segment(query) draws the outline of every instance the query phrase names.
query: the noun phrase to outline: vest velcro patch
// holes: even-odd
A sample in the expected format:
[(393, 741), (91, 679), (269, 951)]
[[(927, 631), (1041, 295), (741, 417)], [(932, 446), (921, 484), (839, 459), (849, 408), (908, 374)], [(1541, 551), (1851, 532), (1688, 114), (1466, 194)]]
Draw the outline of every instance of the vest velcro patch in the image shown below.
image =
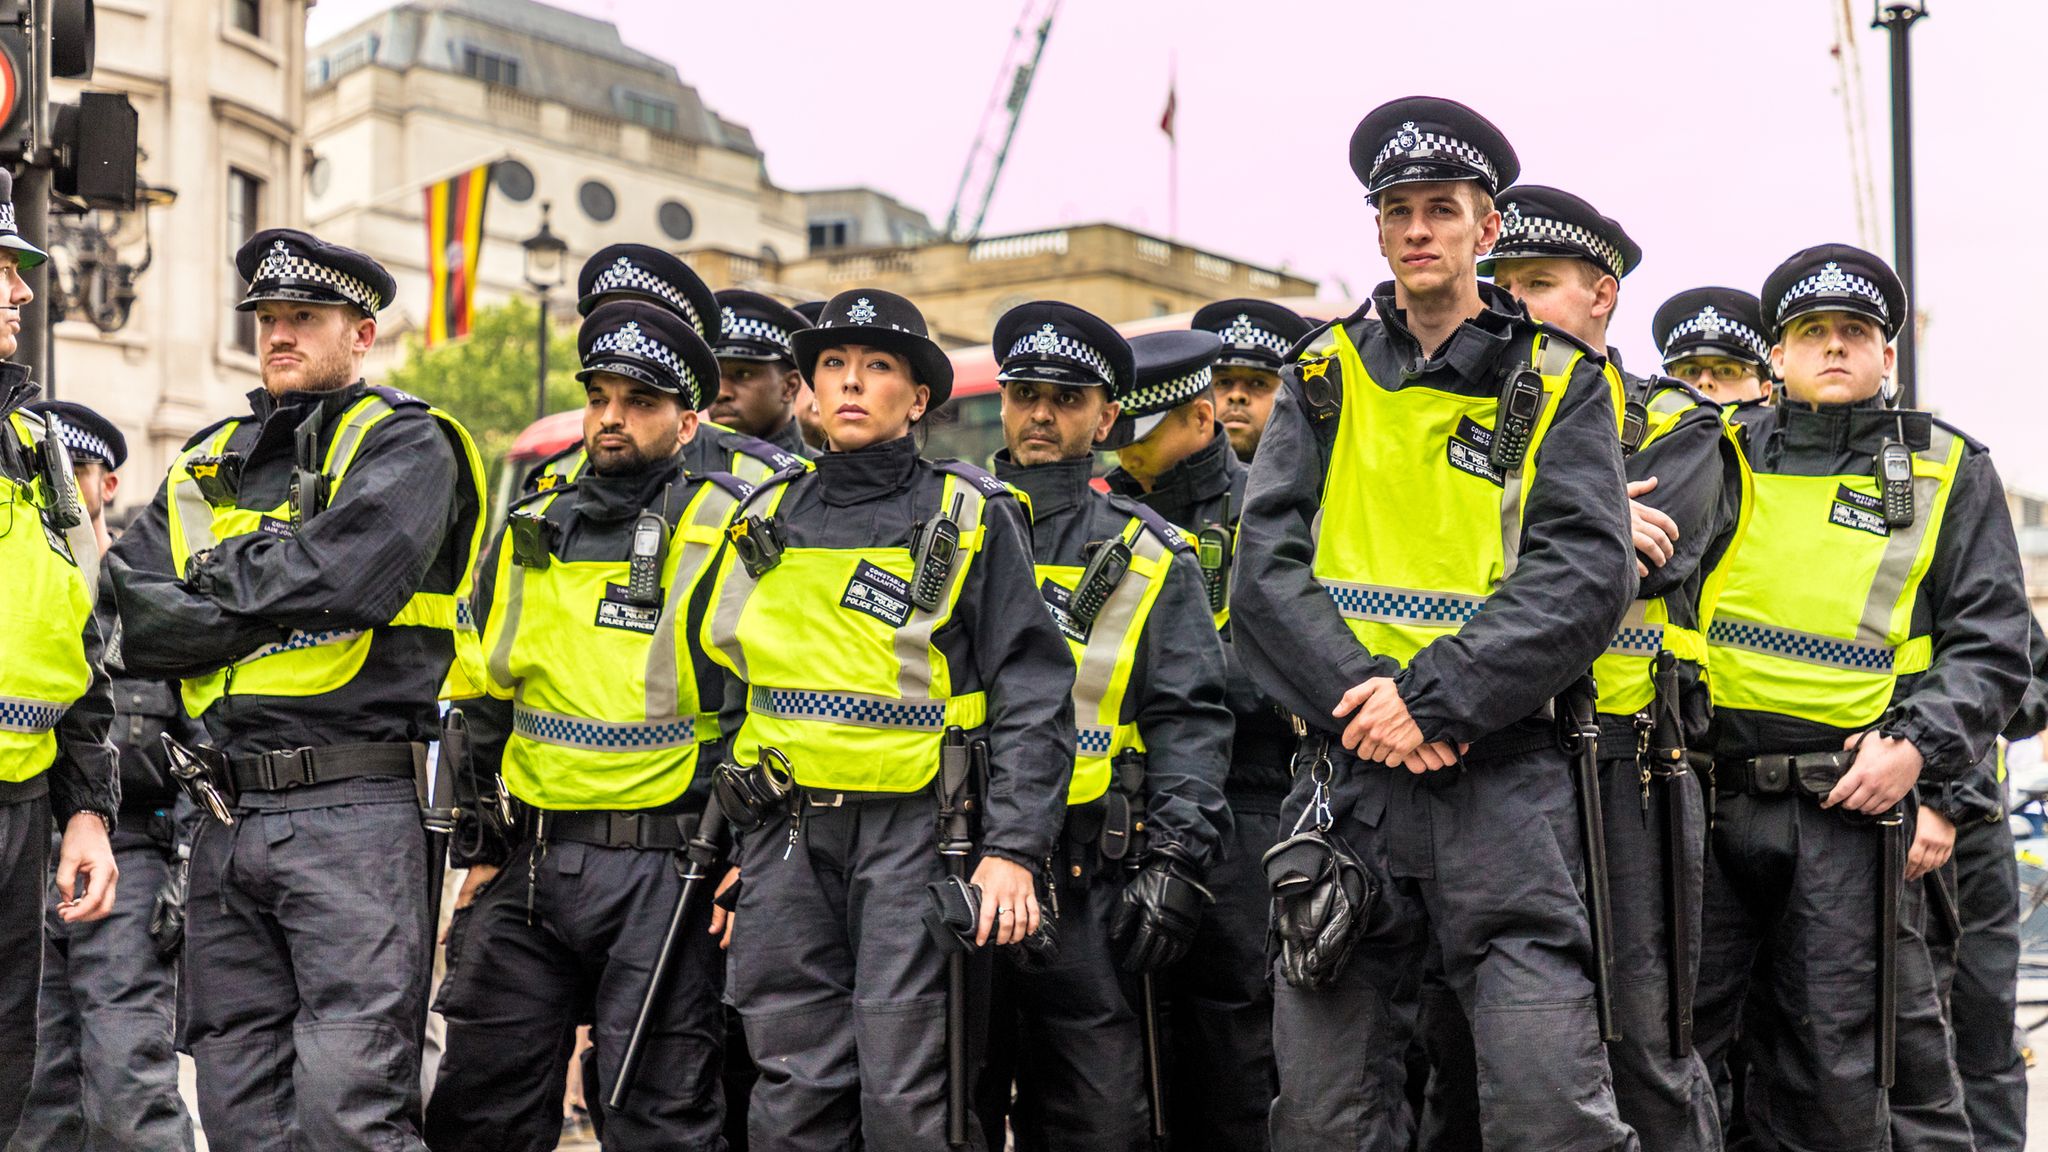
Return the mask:
[(1884, 518), (1882, 500), (1877, 497), (1859, 492), (1840, 484), (1828, 514), (1830, 523), (1880, 536), (1889, 536), (1890, 532)]
[(1504, 485), (1505, 478), (1489, 461), (1489, 452), (1493, 439), (1492, 430), (1478, 424), (1468, 417), (1460, 417), (1458, 426), (1447, 442), (1447, 458), (1450, 465), (1459, 470), (1487, 480), (1496, 485)]
[(866, 561), (860, 561), (840, 601), (841, 606), (871, 616), (895, 628), (903, 626), (908, 620), (911, 610), (910, 588), (907, 580)]
[(596, 626), (636, 632), (651, 635), (656, 631), (661, 611), (660, 607), (629, 604), (613, 598), (614, 590), (622, 597), (626, 590), (619, 586), (608, 586), (605, 599), (599, 603), (595, 621)]
[(1041, 593), (1052, 617), (1063, 634), (1072, 642), (1086, 644), (1090, 630), (1082, 628), (1079, 622), (1070, 613), (1072, 590), (1048, 578), (1041, 582)]

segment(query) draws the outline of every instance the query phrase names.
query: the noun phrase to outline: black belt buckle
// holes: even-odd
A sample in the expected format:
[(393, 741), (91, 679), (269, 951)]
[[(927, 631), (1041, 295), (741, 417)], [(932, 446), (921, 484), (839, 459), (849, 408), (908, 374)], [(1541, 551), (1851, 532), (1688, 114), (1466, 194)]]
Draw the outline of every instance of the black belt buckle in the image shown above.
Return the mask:
[(1752, 760), (1749, 775), (1752, 791), (1762, 795), (1779, 795), (1790, 791), (1794, 776), (1791, 756), (1774, 755), (1758, 757)]
[(1845, 766), (1838, 755), (1830, 752), (1792, 758), (1793, 774), (1796, 787), (1801, 794), (1816, 800), (1823, 800), (1831, 793), (1845, 771)]
[(307, 747), (298, 748), (275, 750), (261, 754), (258, 759), (259, 770), (266, 790), (285, 790), (317, 783), (314, 749)]
[(641, 814), (634, 812), (612, 811), (607, 814), (608, 819), (607, 838), (611, 845), (617, 847), (641, 847)]

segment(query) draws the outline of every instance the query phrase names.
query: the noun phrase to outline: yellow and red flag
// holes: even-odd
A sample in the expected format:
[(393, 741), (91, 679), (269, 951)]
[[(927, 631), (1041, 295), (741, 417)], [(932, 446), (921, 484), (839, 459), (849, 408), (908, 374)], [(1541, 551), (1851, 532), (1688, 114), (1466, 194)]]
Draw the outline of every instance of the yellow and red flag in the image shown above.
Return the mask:
[(488, 162), (425, 188), (430, 301), (424, 336), (428, 347), (469, 334), (472, 325), (477, 267), (482, 244), (484, 218), (492, 166)]

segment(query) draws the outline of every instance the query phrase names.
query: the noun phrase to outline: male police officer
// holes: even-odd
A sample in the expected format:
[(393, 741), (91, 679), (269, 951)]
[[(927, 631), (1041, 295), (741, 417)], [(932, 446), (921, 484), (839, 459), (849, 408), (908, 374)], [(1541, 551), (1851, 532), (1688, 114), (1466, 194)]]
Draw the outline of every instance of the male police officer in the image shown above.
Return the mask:
[[(1016, 1097), (1012, 1113), (1018, 1148), (1150, 1149), (1141, 991), (1123, 973), (1154, 973), (1185, 954), (1203, 913), (1203, 879), (1219, 855), (1230, 820), (1222, 792), (1232, 721), (1224, 703), (1224, 663), (1199, 565), (1180, 533), (1157, 514), (1127, 497), (1101, 494), (1091, 487), (1093, 452), (1118, 415), (1115, 399), (1136, 383), (1131, 347), (1105, 321), (1071, 305), (1041, 301), (1011, 309), (996, 324), (1006, 448), (995, 460), (997, 476), (1029, 496), (1039, 586), (1076, 659), (1075, 711), (1078, 737), (1063, 846), (1056, 855), (1052, 884), (1058, 915), (1056, 960), (998, 968), (996, 979), (1017, 1010), (1017, 1044), (990, 1048), (1003, 1066), (1015, 1067)], [(984, 1093), (1008, 1104), (1009, 1077), (985, 1078)]]
[[(1474, 267), (1501, 229), (1492, 194), (1518, 171), (1510, 144), (1478, 113), (1448, 100), (1412, 96), (1375, 109), (1352, 134), (1351, 163), (1378, 212), (1378, 240), (1396, 277), (1363, 309), (1309, 340), (1319, 353), (1290, 366), (1253, 470), (1230, 601), (1237, 648), (1262, 684), (1311, 730), (1291, 803), (1298, 831), (1269, 860), (1281, 953), (1273, 1029), (1281, 1083), (1271, 1122), (1274, 1148), (1405, 1148), (1410, 1136), (1404, 1065), (1425, 953), (1434, 947), (1476, 1039), (1481, 1129), (1488, 1149), (1635, 1147), (1617, 1113), (1596, 1017), (1589, 920), (1576, 883), (1583, 844), (1552, 699), (1575, 687), (1614, 636), (1637, 587), (1613, 405), (1597, 360), (1568, 335), (1530, 322), (1510, 297), (1477, 281)], [(1322, 919), (1324, 909), (1360, 918), (1352, 929)]]
[(1772, 391), (1769, 364), (1769, 342), (1764, 336), (1761, 304), (1753, 294), (1732, 288), (1702, 287), (1679, 293), (1660, 306), (1652, 319), (1652, 334), (1667, 373), (1691, 384), (1710, 399), (1724, 405), (1769, 401)]
[(1292, 344), (1310, 331), (1314, 325), (1292, 311), (1274, 303), (1255, 299), (1233, 299), (1210, 303), (1196, 311), (1190, 326), (1193, 330), (1217, 332), (1224, 345), (1212, 375), (1218, 418), (1239, 461), (1251, 463), (1277, 394), (1282, 359)]
[[(200, 730), (178, 705), (176, 683), (130, 677), (120, 668), (117, 644), (105, 662), (112, 679), (114, 714), (112, 731), (121, 772), (120, 820), (111, 842), (125, 884), (109, 918), (93, 924), (66, 925), (53, 908), (47, 924), (35, 1078), (22, 1122), (10, 1149), (191, 1149), (194, 1129), (179, 1090), (175, 1049), (176, 967), (183, 926), (187, 832), (172, 817), (177, 793), (159, 737), (165, 733), (189, 742)], [(114, 424), (83, 404), (43, 400), (29, 407), (39, 415), (53, 415), (69, 455), (92, 530), (102, 553), (111, 542), (104, 515), (119, 486), (117, 471), (127, 456), (126, 440)], [(95, 612), (105, 636), (117, 635), (112, 594), (102, 594)]]
[(789, 338), (794, 331), (811, 326), (802, 316), (763, 293), (728, 288), (715, 294), (721, 317), (719, 335), (713, 346), (721, 367), (717, 390), (706, 408), (705, 416), (743, 434), (758, 438), (798, 457), (811, 455), (794, 412), (798, 400), (807, 398), (807, 388), (795, 364)]
[[(577, 479), (521, 501), (488, 557), (477, 595), (488, 662), (490, 699), (467, 705), (477, 780), (502, 779), (518, 809), (504, 873), (484, 853), (469, 861), (480, 896), (450, 935), (457, 953), (437, 1006), (449, 1022), (448, 1044), (428, 1113), (427, 1140), (434, 1149), (546, 1150), (560, 1140), (565, 1054), (582, 1013), (594, 1011), (597, 1083), (584, 1086), (589, 1100), (616, 1077), (681, 885), (675, 863), (703, 807), (704, 786), (693, 788), (702, 747), (715, 745), (719, 681), (696, 645), (701, 583), (744, 486), (729, 475), (685, 473), (678, 450), (696, 431), (696, 410), (715, 383), (719, 365), (698, 332), (666, 308), (626, 301), (600, 305), (584, 320), (580, 337), (587, 467)], [(607, 1148), (723, 1148), (718, 1074), (724, 1036), (721, 954), (698, 925), (654, 1024), (642, 1069), (623, 1108), (603, 1115)], [(707, 706), (696, 685), (713, 686)]]
[(264, 389), (251, 394), (252, 411), (199, 432), (175, 462), (163, 488), (109, 555), (129, 672), (181, 678), (186, 711), (203, 719), (216, 747), (203, 750), (205, 778), (234, 822), (202, 822), (192, 852), (185, 977), (202, 1121), (215, 1147), (269, 1147), (286, 1133), (321, 1149), (418, 1149), (420, 1039), (433, 941), (427, 911), (428, 871), (419, 809), (426, 742), (438, 731), (437, 696), (468, 691), (482, 669), (466, 600), (484, 509), (483, 467), (468, 436), (451, 417), (402, 392), (363, 385), (360, 372), (395, 284), (372, 258), (296, 230), (260, 231), (235, 256), (248, 288), (239, 309), (255, 310)]
[[(1502, 234), (1481, 269), (1524, 304), (1533, 318), (1607, 353), (1607, 374), (1623, 396), (1622, 440), (1640, 585), (1629, 619), (1594, 666), (1599, 716), (1602, 801), (1615, 923), (1613, 992), (1620, 1040), (1608, 1046), (1619, 1112), (1648, 1149), (1718, 1149), (1721, 1137), (1711, 1083), (1690, 1041), (1691, 1002), (1697, 964), (1696, 933), (1705, 831), (1703, 794), (1688, 770), (1682, 751), (1703, 741), (1710, 707), (1703, 678), (1704, 624), (1711, 616), (1710, 575), (1735, 537), (1742, 493), (1740, 463), (1715, 406), (1678, 380), (1626, 374), (1606, 340), (1623, 278), (1641, 262), (1641, 250), (1618, 224), (1569, 192), (1538, 185), (1518, 185), (1501, 193)], [(1457, 1124), (1470, 1108), (1432, 1109), (1431, 1121)], [(1443, 1148), (1476, 1145), (1477, 1130), (1451, 1140)]]
[[(0, 661), (0, 1142), (13, 1136), (36, 1063), (37, 1008), (51, 819), (64, 829), (56, 873), (59, 919), (70, 926), (106, 917), (114, 905), (117, 869), (109, 839), (120, 799), (115, 754), (107, 739), (112, 710), (107, 678), (101, 666), (102, 632), (93, 615), (93, 578), (98, 555), (61, 439), (50, 439), (45, 420), (21, 408), (38, 394), (25, 366), (0, 362), (0, 580), (0, 626), (8, 637), (7, 658)], [(0, 358), (15, 353), (22, 310), (34, 297), (20, 273), (48, 258), (16, 231), (11, 175), (0, 170)]]
[[(1886, 1148), (1890, 1010), (1917, 1011), (1934, 996), (1931, 980), (1912, 979), (1892, 933), (1905, 863), (1902, 841), (1916, 820), (1913, 790), (1949, 782), (1981, 758), (2019, 701), (2027, 679), (2028, 616), (2014, 538), (1997, 474), (1983, 448), (1925, 413), (1887, 409), (1879, 393), (1894, 364), (1889, 340), (1908, 320), (1904, 287), (1881, 259), (1843, 244), (1800, 251), (1771, 274), (1762, 295), (1783, 402), (1738, 413), (1755, 479), (1753, 519), (1733, 557), (1709, 636), (1717, 807), (1706, 887), (1697, 1018), (1701, 1051), (1711, 1066), (1725, 1053), (1747, 993), (1761, 1022), (1750, 1072), (1750, 1119), (1780, 1148)], [(1897, 1083), (1921, 1107), (1940, 1113), (1954, 1072)]]

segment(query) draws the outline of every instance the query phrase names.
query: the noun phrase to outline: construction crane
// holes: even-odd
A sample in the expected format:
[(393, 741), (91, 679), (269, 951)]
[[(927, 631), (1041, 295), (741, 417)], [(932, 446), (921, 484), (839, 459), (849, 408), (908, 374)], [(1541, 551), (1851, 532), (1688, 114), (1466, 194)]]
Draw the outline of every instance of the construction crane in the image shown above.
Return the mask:
[[(971, 241), (979, 235), (1017, 129), (1025, 103), (1061, 0), (1026, 0), (968, 155), (945, 225), (946, 234), (954, 240)], [(989, 147), (998, 116), (1003, 120), (999, 144)], [(973, 220), (963, 228), (963, 210), (973, 200)], [(1020, 63), (1028, 41), (1029, 58)], [(970, 197), (970, 187), (978, 188), (978, 195)]]
[(1856, 213), (1858, 242), (1873, 251), (1878, 245), (1878, 212), (1876, 184), (1871, 156), (1867, 113), (1864, 103), (1864, 83), (1857, 37), (1859, 26), (1850, 8), (1850, 0), (1839, 0), (1833, 4), (1834, 41), (1830, 49), (1837, 71), (1837, 84), (1842, 103), (1849, 156), (1849, 168)]

